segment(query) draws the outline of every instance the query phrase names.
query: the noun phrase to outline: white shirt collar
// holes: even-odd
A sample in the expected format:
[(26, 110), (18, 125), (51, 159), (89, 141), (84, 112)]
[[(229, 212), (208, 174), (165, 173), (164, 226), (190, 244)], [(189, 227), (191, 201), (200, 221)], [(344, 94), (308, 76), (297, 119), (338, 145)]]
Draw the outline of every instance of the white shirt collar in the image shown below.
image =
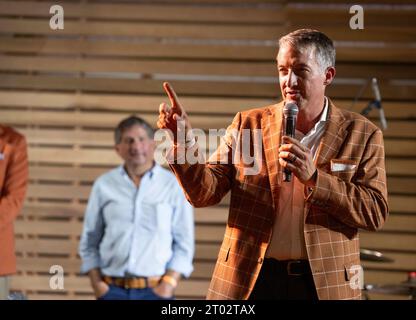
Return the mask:
[[(145, 176), (149, 175), (150, 180), (154, 175), (156, 173), (160, 170), (160, 167), (155, 161), (153, 167), (146, 172), (143, 176)], [(123, 165), (120, 165), (119, 168), (121, 175), (124, 176), (128, 177), (130, 179), (126, 170), (124, 167), (124, 163)]]
[(321, 116), (320, 121), (319, 119), (318, 123), (322, 121), (323, 122), (325, 122), (327, 119), (329, 107), (329, 104), (328, 99), (325, 95), (324, 99), (325, 97), (324, 109)]
[(324, 107), (323, 112), (322, 110), (321, 116), (319, 120), (314, 126), (308, 133), (304, 135), (304, 134), (297, 130), (296, 131), (296, 135), (298, 140), (300, 140), (303, 138), (305, 138), (313, 136), (318, 132), (320, 128), (324, 126), (327, 119), (329, 107), (329, 105), (327, 97), (323, 97), (325, 98)]

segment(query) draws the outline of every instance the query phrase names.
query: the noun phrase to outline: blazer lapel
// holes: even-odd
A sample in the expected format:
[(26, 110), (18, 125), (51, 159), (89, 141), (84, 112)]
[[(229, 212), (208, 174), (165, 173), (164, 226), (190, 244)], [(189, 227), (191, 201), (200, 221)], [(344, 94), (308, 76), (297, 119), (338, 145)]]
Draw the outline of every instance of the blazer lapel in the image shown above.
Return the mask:
[[(329, 114), (327, 122), (327, 127), (321, 139), (319, 147), (317, 151), (317, 155), (315, 161), (315, 166), (319, 169), (327, 171), (329, 170), (329, 164), (330, 160), (336, 156), (340, 149), (343, 143), (348, 132), (346, 129), (349, 125), (350, 121), (345, 119), (345, 118), (339, 109), (333, 105), (329, 99)], [(305, 206), (304, 213), (304, 221), (305, 223), (312, 203), (307, 202)]]
[(351, 121), (346, 120), (344, 116), (338, 108), (334, 106), (329, 99), (329, 114), (327, 127), (322, 137), (315, 161), (317, 168), (327, 165), (329, 161), (335, 157), (339, 151), (342, 144), (348, 132), (346, 129), (349, 125)]
[[(273, 205), (275, 208), (278, 201), (278, 189), (282, 182), (283, 177), (281, 167), (278, 161), (278, 149), (281, 143), (282, 127), (282, 112), (283, 102), (272, 106), (262, 115), (261, 126), (263, 134), (263, 144), (266, 163), (273, 201)], [(334, 106), (329, 99), (329, 113), (327, 127), (322, 137), (315, 161), (316, 168), (319, 168), (328, 164), (330, 160), (336, 156), (347, 135), (348, 131), (346, 130), (350, 123), (344, 116), (338, 108)], [(309, 209), (308, 205), (305, 211), (305, 220)]]
[(262, 115), (261, 126), (263, 134), (263, 142), (265, 158), (273, 201), (273, 205), (275, 208), (278, 198), (277, 190), (282, 180), (282, 175), (278, 159), (278, 150), (281, 141), (282, 119), (282, 110), (283, 102), (272, 106)]

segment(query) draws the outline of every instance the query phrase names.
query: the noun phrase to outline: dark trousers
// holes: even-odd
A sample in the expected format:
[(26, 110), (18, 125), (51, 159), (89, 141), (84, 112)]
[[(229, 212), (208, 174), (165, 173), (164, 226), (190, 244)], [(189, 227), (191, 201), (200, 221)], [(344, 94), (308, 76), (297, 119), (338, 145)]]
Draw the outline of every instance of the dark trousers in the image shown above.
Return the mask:
[(248, 300), (306, 300), (317, 301), (318, 299), (312, 275), (308, 261), (302, 260), (298, 263), (289, 263), (289, 261), (279, 261), (275, 259), (265, 258), (262, 267), (254, 288)]

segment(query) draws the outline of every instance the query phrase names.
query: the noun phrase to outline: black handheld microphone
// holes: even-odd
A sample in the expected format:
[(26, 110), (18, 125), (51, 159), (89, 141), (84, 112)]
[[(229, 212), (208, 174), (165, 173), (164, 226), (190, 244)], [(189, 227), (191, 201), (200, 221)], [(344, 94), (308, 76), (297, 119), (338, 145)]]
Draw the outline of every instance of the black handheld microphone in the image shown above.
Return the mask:
[[(299, 110), (297, 105), (293, 102), (289, 102), (284, 105), (283, 109), (284, 121), (284, 135), (289, 136), (293, 138), (295, 137), (295, 133), (297, 116)], [(290, 182), (292, 177), (292, 173), (289, 169), (285, 168), (283, 172), (283, 176), (285, 182)]]
[(379, 114), (381, 126), (383, 130), (387, 129), (387, 122), (385, 116), (384, 111), (382, 107), (381, 100), (381, 96), (377, 80), (376, 78), (372, 78), (372, 88), (375, 99), (375, 105), (379, 112)]

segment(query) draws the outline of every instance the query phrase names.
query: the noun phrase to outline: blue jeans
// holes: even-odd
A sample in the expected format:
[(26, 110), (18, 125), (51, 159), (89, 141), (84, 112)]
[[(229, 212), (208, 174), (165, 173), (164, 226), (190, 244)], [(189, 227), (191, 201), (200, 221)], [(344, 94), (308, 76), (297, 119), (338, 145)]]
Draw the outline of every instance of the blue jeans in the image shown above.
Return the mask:
[(105, 294), (96, 300), (174, 300), (174, 297), (168, 298), (161, 297), (154, 293), (153, 288), (135, 289), (127, 289), (113, 285), (109, 285), (109, 291)]

